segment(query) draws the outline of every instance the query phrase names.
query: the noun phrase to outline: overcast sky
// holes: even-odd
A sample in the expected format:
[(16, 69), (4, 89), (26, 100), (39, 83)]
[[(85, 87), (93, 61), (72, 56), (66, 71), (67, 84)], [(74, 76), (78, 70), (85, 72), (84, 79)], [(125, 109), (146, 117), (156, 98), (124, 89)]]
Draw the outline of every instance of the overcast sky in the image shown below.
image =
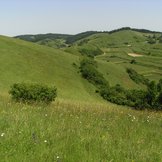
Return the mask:
[(73, 34), (85, 31), (95, 30), (102, 31), (107, 31), (118, 28), (128, 26), (138, 28), (143, 28), (158, 31), (162, 31), (162, 0), (0, 0), (0, 34), (3, 35), (13, 36), (23, 34), (50, 33), (66, 33)]

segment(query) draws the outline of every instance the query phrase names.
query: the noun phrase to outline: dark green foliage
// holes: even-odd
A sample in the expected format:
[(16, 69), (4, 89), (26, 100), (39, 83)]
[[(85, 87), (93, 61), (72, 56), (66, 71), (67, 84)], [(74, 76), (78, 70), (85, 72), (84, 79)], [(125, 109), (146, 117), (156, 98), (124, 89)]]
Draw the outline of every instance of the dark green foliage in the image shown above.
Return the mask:
[(132, 64), (136, 64), (137, 63), (135, 59), (133, 59), (129, 62)]
[(158, 97), (158, 101), (161, 106), (162, 104), (162, 91), (161, 91)]
[(141, 84), (147, 85), (149, 81), (150, 80), (146, 79), (143, 75), (138, 74), (135, 70), (131, 68), (127, 68), (127, 72), (129, 75), (129, 76), (134, 82), (138, 84), (143, 83)]
[(160, 79), (158, 84), (157, 84), (153, 81), (149, 83), (148, 87), (147, 94), (146, 98), (148, 103), (151, 107), (152, 109), (161, 110), (162, 110), (162, 88), (161, 90), (162, 86), (162, 79)]
[(129, 106), (135, 107), (137, 109), (141, 109), (148, 108), (150, 107), (148, 103), (147, 102), (146, 98), (147, 92), (142, 90), (130, 90), (128, 91), (127, 89), (127, 98), (128, 102), (127, 102)]
[(69, 37), (66, 39), (66, 43), (68, 44), (72, 44), (77, 41), (83, 39), (99, 32), (95, 31), (88, 31), (86, 32), (80, 33)]
[(157, 83), (157, 88), (158, 92), (162, 92), (162, 79), (160, 79), (158, 85)]
[(87, 44), (89, 41), (89, 39), (85, 39), (81, 40), (78, 44), (78, 46), (81, 46)]
[(106, 81), (101, 73), (97, 71), (97, 64), (93, 59), (85, 58), (81, 61), (80, 66), (80, 71), (82, 75), (82, 77), (86, 79), (93, 84), (98, 87), (108, 86), (109, 85), (107, 81)]
[(12, 97), (15, 101), (24, 102), (42, 102), (49, 103), (55, 100), (55, 99), (57, 95), (57, 89), (54, 87), (49, 87), (45, 85), (35, 84), (19, 83), (15, 84), (14, 83), (11, 87), (11, 90), (9, 91), (9, 95), (10, 93)]
[(115, 30), (113, 30), (107, 33), (113, 34), (112, 33), (120, 32), (119, 31), (129, 30), (143, 33), (152, 33), (157, 34), (155, 33), (159, 33), (161, 32), (152, 31), (145, 29), (139, 29), (127, 27), (123, 27)]
[(108, 101), (115, 103), (119, 105), (127, 105), (126, 91), (119, 85), (115, 85), (117, 86), (109, 88), (103, 87), (100, 92), (100, 93), (103, 98)]
[(102, 50), (96, 47), (89, 47), (91, 48), (87, 47), (89, 48), (83, 48), (79, 49), (79, 51), (82, 55), (90, 57), (94, 58), (92, 57), (99, 55), (100, 55), (104, 52)]
[(48, 39), (49, 40), (62, 39), (66, 39), (72, 35), (62, 34), (56, 34), (48, 33), (50, 34), (45, 34), (31, 35), (22, 35), (14, 37), (17, 38), (27, 41), (34, 42), (42, 41)]
[(127, 90), (120, 86), (121, 85), (117, 85), (114, 87), (112, 87), (108, 89), (102, 89), (100, 92), (101, 96), (106, 100), (114, 103), (120, 105), (125, 105), (133, 107), (137, 109), (143, 109), (152, 107), (147, 103), (147, 101), (146, 97), (147, 93), (146, 91), (138, 90)]
[(156, 43), (156, 39), (152, 37), (149, 37), (148, 39), (148, 43), (151, 44), (155, 44)]
[(162, 34), (159, 38), (159, 43), (162, 43)]
[(155, 82), (153, 81), (149, 83), (148, 86), (147, 94), (146, 98), (149, 105), (153, 106), (155, 104), (158, 93), (157, 95), (158, 91), (157, 90), (157, 86)]
[(129, 27), (121, 27), (123, 28), (116, 29), (109, 32), (109, 34), (111, 34), (121, 31), (127, 30), (131, 30), (131, 28)]
[(117, 85), (108, 89), (102, 89), (100, 92), (101, 96), (108, 101), (115, 103), (119, 105), (125, 105), (137, 108), (139, 109), (140, 108), (144, 108), (146, 107), (142, 107), (147, 105), (145, 101), (146, 92), (139, 90), (127, 90), (120, 86), (121, 85)]

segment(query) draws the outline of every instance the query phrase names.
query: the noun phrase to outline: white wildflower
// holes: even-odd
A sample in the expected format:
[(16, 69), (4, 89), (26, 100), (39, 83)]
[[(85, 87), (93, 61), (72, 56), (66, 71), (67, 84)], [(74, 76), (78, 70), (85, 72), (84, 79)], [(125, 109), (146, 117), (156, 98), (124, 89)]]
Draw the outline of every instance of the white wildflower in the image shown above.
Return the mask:
[(57, 160), (58, 159), (61, 157), (57, 156)]
[(44, 140), (45, 143), (47, 143), (47, 140)]
[(6, 133), (1, 133), (1, 137), (3, 137), (5, 134)]

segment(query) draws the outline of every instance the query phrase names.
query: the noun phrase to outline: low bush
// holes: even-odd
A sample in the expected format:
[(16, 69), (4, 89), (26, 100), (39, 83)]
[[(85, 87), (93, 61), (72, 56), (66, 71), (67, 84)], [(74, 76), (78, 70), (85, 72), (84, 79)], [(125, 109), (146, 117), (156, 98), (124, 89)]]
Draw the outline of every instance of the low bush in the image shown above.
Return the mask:
[(10, 89), (9, 93), (15, 101), (22, 102), (42, 102), (49, 103), (55, 100), (55, 99), (57, 95), (57, 89), (54, 87), (49, 87), (45, 85), (37, 84), (18, 83), (17, 84), (13, 84), (11, 87), (11, 91)]
[(146, 79), (143, 75), (138, 74), (135, 70), (131, 68), (127, 68), (127, 73), (128, 73), (130, 78), (136, 83), (138, 84), (142, 83), (140, 84), (148, 85), (149, 81), (150, 80)]
[(87, 56), (93, 58), (95, 56), (100, 55), (104, 52), (102, 50), (96, 47), (83, 47), (85, 48), (80, 48), (79, 51), (83, 56)]
[(148, 108), (150, 107), (148, 103), (147, 102), (146, 98), (147, 92), (140, 90), (127, 90), (120, 86), (121, 85), (117, 85), (108, 89), (105, 89), (105, 88), (100, 91), (101, 96), (106, 100), (114, 103), (120, 105), (125, 105), (133, 107), (137, 109), (141, 109)]
[(99, 88), (107, 86), (109, 86), (109, 84), (105, 79), (101, 73), (97, 71), (97, 64), (93, 59), (85, 58), (81, 61), (80, 66), (80, 71), (82, 75), (82, 77), (86, 79), (91, 83), (95, 85), (95, 86)]

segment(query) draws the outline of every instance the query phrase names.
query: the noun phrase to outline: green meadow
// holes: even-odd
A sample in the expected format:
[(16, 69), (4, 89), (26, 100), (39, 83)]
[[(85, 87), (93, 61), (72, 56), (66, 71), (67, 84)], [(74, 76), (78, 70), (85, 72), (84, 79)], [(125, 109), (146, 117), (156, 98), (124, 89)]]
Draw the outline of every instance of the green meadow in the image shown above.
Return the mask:
[(50, 106), (40, 105), (28, 105), (11, 103), (13, 102), (7, 100), (0, 102), (0, 128), (1, 132), (0, 141), (0, 159), (5, 162), (23, 161), (27, 162), (32, 161), (38, 161), (75, 162), (77, 161), (82, 162), (105, 162), (109, 161), (122, 162), (154, 162), (152, 161), (160, 162), (162, 159), (162, 143), (161, 139), (162, 135), (161, 125), (162, 121), (162, 114), (160, 113), (144, 111), (136, 111), (129, 108), (118, 106), (111, 104), (105, 104), (95, 103), (89, 104), (82, 102), (71, 102), (63, 100), (58, 100)]

